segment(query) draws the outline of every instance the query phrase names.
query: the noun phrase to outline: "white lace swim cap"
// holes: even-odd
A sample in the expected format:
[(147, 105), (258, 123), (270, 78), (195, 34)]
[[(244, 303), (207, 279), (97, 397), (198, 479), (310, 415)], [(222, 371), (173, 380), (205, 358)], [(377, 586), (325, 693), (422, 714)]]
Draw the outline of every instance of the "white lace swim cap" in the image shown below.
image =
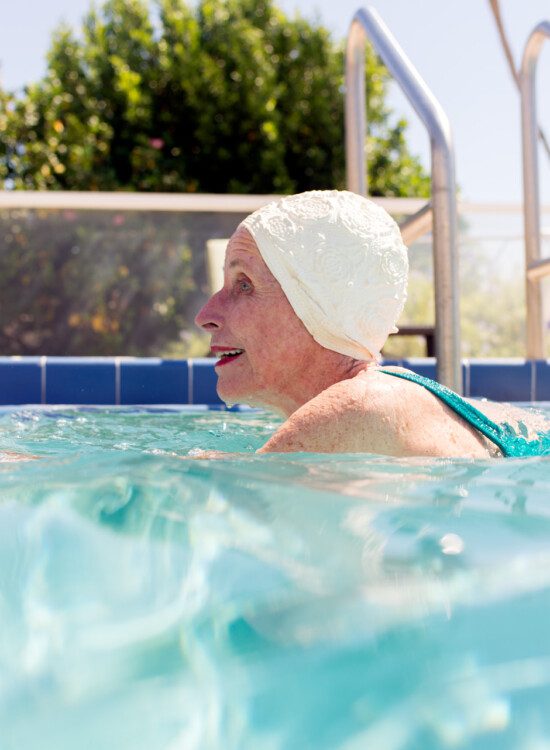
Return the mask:
[(326, 348), (362, 360), (377, 358), (389, 334), (397, 331), (395, 324), (402, 311), (406, 298), (408, 259), (398, 226), (385, 210), (366, 198), (347, 191), (310, 191), (279, 199), (255, 211), (242, 222), (254, 239), (267, 266), (281, 286), (296, 314), (316, 341)]

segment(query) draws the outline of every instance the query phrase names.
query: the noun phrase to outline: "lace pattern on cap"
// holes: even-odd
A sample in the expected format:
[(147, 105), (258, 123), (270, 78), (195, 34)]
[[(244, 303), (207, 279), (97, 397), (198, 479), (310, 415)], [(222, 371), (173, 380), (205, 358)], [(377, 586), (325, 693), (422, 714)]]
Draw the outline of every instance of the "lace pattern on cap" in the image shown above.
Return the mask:
[(280, 199), (263, 207), (246, 218), (242, 224), (254, 238), (265, 262), (281, 286), (294, 310), (314, 339), (327, 348), (360, 359), (377, 357), (389, 333), (395, 331), (395, 324), (405, 304), (408, 269), (407, 250), (403, 243), (398, 226), (386, 211), (368, 199), (347, 191), (310, 191)]

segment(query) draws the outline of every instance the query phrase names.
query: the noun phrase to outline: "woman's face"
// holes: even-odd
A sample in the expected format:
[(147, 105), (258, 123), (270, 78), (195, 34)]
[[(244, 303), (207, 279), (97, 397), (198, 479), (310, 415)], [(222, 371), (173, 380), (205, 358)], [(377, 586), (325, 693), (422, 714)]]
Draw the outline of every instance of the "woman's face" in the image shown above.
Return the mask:
[(215, 366), (218, 377), (218, 394), (227, 403), (245, 402), (254, 405), (268, 406), (289, 414), (303, 402), (303, 394), (312, 378), (310, 374), (315, 367), (315, 360), (323, 348), (314, 341), (292, 309), (279, 284), (263, 260), (254, 240), (247, 230), (240, 227), (229, 241), (225, 261), (223, 288), (212, 296), (196, 317), (196, 323), (211, 335), (211, 350), (220, 358)]

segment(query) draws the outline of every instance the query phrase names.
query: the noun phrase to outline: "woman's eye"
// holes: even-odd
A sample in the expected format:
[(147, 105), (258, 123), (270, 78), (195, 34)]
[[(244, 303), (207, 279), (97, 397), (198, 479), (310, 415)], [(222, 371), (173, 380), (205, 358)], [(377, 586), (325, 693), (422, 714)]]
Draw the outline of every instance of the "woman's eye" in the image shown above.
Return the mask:
[(237, 282), (237, 287), (240, 292), (244, 292), (246, 293), (251, 291), (252, 290), (252, 286), (250, 282), (248, 280), (244, 279), (239, 279)]

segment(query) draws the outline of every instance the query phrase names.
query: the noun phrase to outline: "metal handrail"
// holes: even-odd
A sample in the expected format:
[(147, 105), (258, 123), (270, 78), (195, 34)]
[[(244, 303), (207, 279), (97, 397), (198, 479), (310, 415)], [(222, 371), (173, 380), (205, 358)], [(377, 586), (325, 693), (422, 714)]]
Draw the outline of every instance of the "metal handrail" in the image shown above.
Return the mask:
[[(250, 213), (272, 201), (282, 198), (282, 194), (262, 194), (150, 193), (115, 191), (62, 191), (0, 190), (0, 211), (15, 209), (61, 210), (65, 209), (89, 211), (205, 212), (226, 213)], [(412, 214), (422, 209), (424, 199), (395, 197), (374, 197), (372, 200), (392, 214), (407, 215), (407, 222)]]
[(433, 213), (431, 203), (427, 203), (415, 213), (402, 221), (399, 225), (404, 244), (408, 246), (433, 229)]
[[(365, 45), (367, 37), (395, 80), (400, 86), (429, 132), (431, 147), (432, 206), (433, 218), (433, 245), (435, 292), (437, 377), (439, 381), (461, 393), (462, 387), (460, 356), (458, 277), (457, 260), (457, 216), (454, 169), (454, 156), (449, 121), (439, 104), (376, 11), (371, 8), (362, 8), (355, 13), (349, 30), (346, 54), (346, 97), (345, 101), (347, 185), (350, 190), (367, 196), (366, 158)], [(426, 212), (418, 215), (418, 226), (426, 225)], [(406, 230), (412, 233), (415, 221), (410, 219)]]
[(541, 259), (540, 224), (540, 208), (537, 145), (538, 127), (537, 122), (535, 74), (539, 55), (545, 38), (550, 38), (550, 22), (545, 21), (538, 24), (531, 33), (525, 46), (520, 73), (521, 114), (522, 130), (524, 220), (526, 283), (526, 308), (527, 358), (542, 359), (544, 348), (543, 336), (541, 279), (550, 273), (550, 262)]

